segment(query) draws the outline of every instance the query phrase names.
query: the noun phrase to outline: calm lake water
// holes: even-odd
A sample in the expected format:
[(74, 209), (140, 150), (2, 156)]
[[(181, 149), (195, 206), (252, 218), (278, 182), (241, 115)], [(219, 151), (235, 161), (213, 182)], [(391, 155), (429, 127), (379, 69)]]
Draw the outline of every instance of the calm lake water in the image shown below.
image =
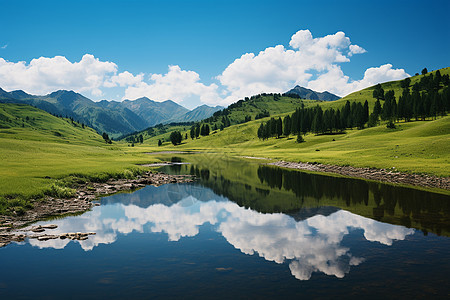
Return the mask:
[(40, 241), (33, 239), (0, 248), (0, 299), (43, 298), (47, 299), (78, 298), (140, 299), (147, 298), (239, 298), (247, 299), (280, 298), (447, 298), (450, 292), (447, 281), (450, 277), (450, 197), (443, 195), (359, 180), (317, 175), (276, 168), (241, 160), (198, 156), (168, 157), (175, 162), (187, 161), (192, 163), (161, 168), (169, 174), (196, 174), (198, 181), (187, 184), (169, 184), (158, 187), (149, 186), (129, 194), (119, 194), (103, 198), (100, 205), (81, 215), (40, 222), (36, 224), (57, 224), (59, 228), (48, 230), (49, 234), (71, 232), (97, 232), (84, 241), (59, 240)]

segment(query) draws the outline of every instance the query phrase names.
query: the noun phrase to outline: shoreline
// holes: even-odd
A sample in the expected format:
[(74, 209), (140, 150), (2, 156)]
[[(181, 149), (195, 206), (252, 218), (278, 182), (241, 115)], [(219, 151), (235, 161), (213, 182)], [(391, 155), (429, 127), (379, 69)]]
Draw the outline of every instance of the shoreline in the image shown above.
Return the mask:
[(103, 183), (87, 182), (80, 184), (76, 188), (76, 193), (74, 197), (63, 199), (51, 197), (47, 197), (44, 201), (35, 202), (34, 208), (28, 210), (21, 216), (0, 215), (0, 248), (8, 244), (13, 241), (20, 242), (29, 236), (19, 233), (19, 229), (32, 223), (43, 220), (45, 218), (83, 213), (100, 204), (92, 202), (99, 198), (121, 192), (139, 189), (149, 185), (159, 186), (163, 184), (193, 182), (193, 175), (170, 175), (163, 173), (154, 173), (148, 171), (133, 179), (110, 179)]
[(408, 185), (427, 188), (435, 188), (450, 191), (450, 177), (440, 177), (429, 175), (423, 175), (404, 173), (396, 171), (395, 170), (371, 168), (363, 168), (347, 166), (329, 165), (317, 163), (288, 162), (283, 160), (275, 162), (269, 163), (266, 164), (284, 168), (302, 170), (315, 172), (332, 173), (350, 177), (379, 181), (389, 183)]

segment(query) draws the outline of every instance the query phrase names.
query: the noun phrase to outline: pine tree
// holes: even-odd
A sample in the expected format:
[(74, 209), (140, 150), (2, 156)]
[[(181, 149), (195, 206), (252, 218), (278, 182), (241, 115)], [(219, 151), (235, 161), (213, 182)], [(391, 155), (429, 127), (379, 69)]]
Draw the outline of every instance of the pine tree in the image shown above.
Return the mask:
[(367, 99), (364, 103), (363, 111), (364, 115), (363, 119), (364, 123), (367, 123), (369, 119), (369, 107)]
[(276, 135), (278, 139), (283, 133), (282, 122), (282, 121), (281, 117), (280, 116), (276, 122)]
[(193, 140), (196, 136), (196, 130), (195, 126), (192, 126), (190, 130), (190, 138)]
[(291, 119), (289, 115), (288, 115), (284, 118), (283, 123), (283, 133), (286, 137), (290, 137), (289, 136), (291, 132), (291, 127), (292, 123)]

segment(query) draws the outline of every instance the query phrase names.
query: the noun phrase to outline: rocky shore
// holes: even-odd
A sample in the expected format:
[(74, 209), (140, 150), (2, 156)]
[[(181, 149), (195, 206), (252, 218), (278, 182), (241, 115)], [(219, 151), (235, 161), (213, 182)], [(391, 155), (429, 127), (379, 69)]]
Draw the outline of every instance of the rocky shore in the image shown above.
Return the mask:
[(403, 173), (399, 172), (394, 169), (359, 168), (348, 166), (343, 166), (329, 165), (317, 163), (310, 163), (278, 161), (278, 162), (269, 163), (266, 165), (272, 165), (285, 168), (305, 170), (319, 172), (333, 173), (347, 176), (392, 183), (418, 186), (430, 188), (436, 188), (450, 190), (450, 178), (446, 177), (439, 177), (427, 175), (423, 175)]
[[(94, 206), (101, 204), (92, 202), (92, 201), (100, 197), (119, 192), (137, 189), (150, 185), (158, 186), (169, 183), (181, 183), (193, 181), (193, 176), (189, 175), (169, 175), (162, 173), (146, 172), (134, 179), (111, 179), (104, 183), (86, 182), (77, 186), (75, 196), (67, 199), (63, 199), (48, 197), (45, 200), (34, 203), (34, 208), (25, 212), (23, 215), (11, 216), (0, 216), (0, 247), (4, 246), (13, 241), (22, 241), (26, 238), (39, 238), (43, 240), (52, 238), (64, 238), (83, 239), (88, 237), (91, 233), (75, 235), (66, 234), (64, 237), (60, 235), (57, 236), (42, 234), (27, 235), (22, 232), (25, 230), (18, 230), (28, 224), (48, 217), (69, 214), (81, 213), (88, 210)], [(30, 231), (36, 233), (42, 232), (47, 229), (53, 229), (42, 226), (41, 228), (31, 228)]]

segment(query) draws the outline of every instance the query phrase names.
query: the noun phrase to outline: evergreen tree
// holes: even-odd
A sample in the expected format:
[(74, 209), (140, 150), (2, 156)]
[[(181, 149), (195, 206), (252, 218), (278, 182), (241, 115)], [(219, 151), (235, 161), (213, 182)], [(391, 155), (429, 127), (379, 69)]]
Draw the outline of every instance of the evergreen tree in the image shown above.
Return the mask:
[(282, 121), (281, 117), (280, 116), (276, 122), (276, 135), (278, 139), (283, 133), (282, 122)]
[(283, 123), (283, 133), (286, 137), (290, 137), (289, 136), (291, 132), (292, 121), (290, 116), (288, 115), (284, 118)]
[(190, 130), (190, 138), (193, 140), (196, 136), (196, 130), (195, 126), (192, 126)]
[(380, 116), (382, 109), (381, 104), (379, 100), (378, 99), (375, 103), (373, 112), (373, 114), (374, 112), (377, 117)]
[(369, 119), (369, 107), (367, 99), (364, 103), (363, 110), (363, 119), (364, 123), (367, 123)]
[(257, 134), (258, 138), (263, 140), (265, 139), (264, 134), (264, 125), (265, 124), (261, 123), (259, 128), (258, 129)]
[(384, 91), (381, 85), (382, 84), (377, 84), (374, 89), (373, 94), (373, 98), (376, 98), (377, 100), (382, 99), (383, 101), (384, 97)]
[(342, 124), (344, 128), (351, 127), (349, 124), (351, 125), (351, 113), (350, 102), (347, 100), (345, 105), (341, 113), (341, 124)]
[(313, 120), (312, 127), (312, 131), (317, 134), (323, 132), (323, 112), (319, 105), (315, 109), (314, 119)]
[(178, 131), (174, 131), (172, 132), (171, 132), (170, 136), (170, 140), (174, 146), (175, 145), (181, 144), (182, 138), (182, 136), (180, 132)]
[(198, 138), (199, 138), (200, 134), (200, 126), (197, 122), (195, 129), (195, 137)]

